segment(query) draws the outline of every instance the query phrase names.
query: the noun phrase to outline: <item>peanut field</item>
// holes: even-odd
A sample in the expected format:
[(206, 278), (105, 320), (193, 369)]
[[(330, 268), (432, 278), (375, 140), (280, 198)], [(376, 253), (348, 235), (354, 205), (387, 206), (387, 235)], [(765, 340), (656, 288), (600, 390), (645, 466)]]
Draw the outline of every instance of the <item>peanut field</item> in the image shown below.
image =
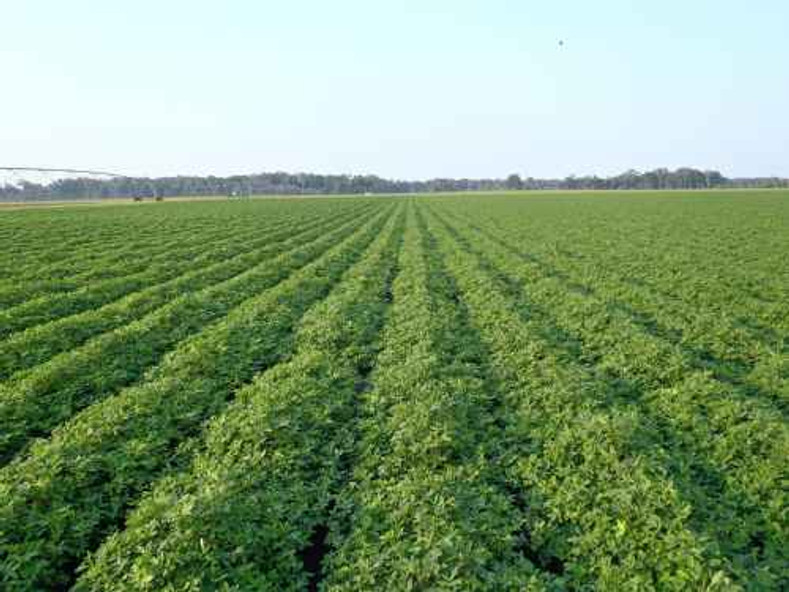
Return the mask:
[(0, 210), (0, 590), (110, 590), (787, 590), (789, 580), (789, 191), (697, 192), (544, 193), (172, 202)]

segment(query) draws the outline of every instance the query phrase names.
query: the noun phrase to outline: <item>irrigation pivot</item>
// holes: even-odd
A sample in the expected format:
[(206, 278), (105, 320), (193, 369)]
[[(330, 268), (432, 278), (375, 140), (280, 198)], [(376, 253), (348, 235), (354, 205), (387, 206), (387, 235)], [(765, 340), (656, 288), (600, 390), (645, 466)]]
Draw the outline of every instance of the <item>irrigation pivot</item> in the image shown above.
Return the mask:
[[(70, 185), (70, 199), (91, 199), (104, 196), (106, 188), (101, 188), (102, 182), (118, 181), (122, 182), (129, 181), (136, 187), (129, 196), (140, 202), (146, 196), (162, 200), (152, 180), (141, 180), (124, 174), (103, 170), (59, 167), (11, 166), (0, 166), (0, 200), (25, 201), (31, 200), (35, 201), (52, 199), (55, 193), (62, 194), (63, 184)], [(53, 185), (60, 185), (58, 192), (50, 191)]]
[(4, 171), (12, 173), (47, 173), (73, 175), (73, 174), (82, 175), (97, 176), (115, 178), (129, 178), (125, 175), (104, 171), (87, 170), (67, 168), (30, 167), (16, 167), (0, 166), (0, 171)]

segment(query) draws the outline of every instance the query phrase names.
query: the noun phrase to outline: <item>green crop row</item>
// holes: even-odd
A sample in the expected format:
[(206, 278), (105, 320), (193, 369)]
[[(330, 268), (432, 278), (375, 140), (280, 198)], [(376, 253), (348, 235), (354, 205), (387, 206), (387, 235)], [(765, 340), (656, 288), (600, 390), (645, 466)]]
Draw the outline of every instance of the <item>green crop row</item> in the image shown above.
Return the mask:
[[(215, 217), (209, 216), (199, 219), (199, 224), (181, 220), (179, 225), (160, 227), (153, 218), (144, 228), (122, 226), (124, 232), (114, 240), (87, 245), (82, 251), (70, 249), (67, 245), (60, 245), (56, 233), (36, 237), (37, 241), (57, 245), (60, 258), (67, 256), (66, 260), (59, 260), (50, 265), (44, 265), (39, 262), (26, 263), (23, 250), (19, 251), (3, 282), (0, 282), (0, 305), (8, 307), (39, 296), (72, 291), (96, 281), (107, 280), (145, 270), (154, 261), (166, 260), (171, 244), (200, 245), (205, 249), (217, 243), (242, 247), (249, 241), (257, 238), (281, 224), (297, 219), (306, 220), (320, 218), (328, 212), (326, 207), (317, 205), (312, 208), (265, 208), (266, 215), (243, 216), (231, 209), (229, 213), (218, 212), (224, 224), (218, 224)], [(228, 235), (227, 228), (233, 228), (233, 233)]]
[(148, 241), (156, 243), (137, 247), (127, 252), (120, 253), (113, 245), (106, 245), (91, 252), (90, 261), (86, 262), (87, 269), (78, 273), (61, 277), (66, 271), (61, 264), (54, 264), (52, 270), (38, 268), (41, 272), (41, 277), (9, 277), (0, 283), (0, 304), (6, 309), (13, 307), (23, 307), (31, 301), (62, 297), (68, 293), (95, 286), (100, 283), (112, 285), (113, 281), (145, 272), (153, 266), (159, 266), (169, 260), (170, 256), (175, 256), (176, 261), (183, 252), (187, 257), (213, 249), (221, 245), (226, 249), (236, 243), (243, 245), (249, 240), (255, 238), (256, 232), (250, 230), (238, 236), (240, 229), (231, 237), (217, 229), (201, 229), (187, 234), (176, 233), (167, 234)]
[(188, 470), (160, 481), (129, 516), (124, 530), (109, 538), (90, 560), (75, 590), (164, 590), (207, 589), (223, 585), (231, 589), (304, 589), (311, 575), (301, 555), (316, 531), (328, 522), (331, 501), (345, 478), (344, 466), (353, 443), (356, 394), (364, 372), (373, 363), (375, 343), (386, 307), (386, 289), (394, 272), (402, 224), (400, 215), (394, 214), (363, 257), (347, 271), (328, 297), (307, 312), (296, 333), (294, 357), (266, 372), (239, 393), (227, 410), (210, 421), (199, 444), (199, 451)]
[(138, 319), (181, 296), (232, 278), (282, 250), (309, 242), (333, 230), (336, 220), (343, 220), (363, 213), (352, 209), (321, 220), (313, 221), (296, 220), (288, 225), (281, 225), (266, 238), (252, 241), (242, 249), (213, 249), (208, 253), (195, 258), (186, 273), (165, 282), (153, 285), (96, 309), (73, 315), (31, 328), (10, 337), (0, 344), (0, 379), (6, 379), (13, 374), (40, 364), (60, 352), (75, 348), (90, 338)]
[[(167, 238), (161, 254), (157, 257), (144, 251), (136, 254), (128, 273), (121, 271), (121, 275), (104, 280), (92, 281), (77, 290), (43, 295), (7, 309), (0, 314), (0, 338), (14, 332), (59, 318), (97, 307), (149, 286), (167, 281), (204, 262), (196, 259), (224, 250), (232, 253), (237, 250), (236, 239), (224, 239), (218, 247), (209, 243), (217, 238), (199, 233), (186, 240), (182, 237)], [(257, 244), (265, 243), (268, 239), (256, 237), (256, 233), (242, 238), (241, 246), (253, 241)], [(127, 263), (115, 267), (120, 270), (127, 268)]]
[(705, 533), (711, 555), (726, 557), (729, 572), (741, 582), (758, 582), (772, 586), (783, 580), (782, 568), (789, 560), (784, 543), (788, 532), (783, 517), (787, 503), (780, 484), (788, 478), (786, 458), (789, 451), (789, 431), (783, 418), (773, 408), (694, 367), (683, 348), (652, 335), (620, 310), (606, 306), (607, 300), (591, 291), (568, 290), (565, 282), (544, 275), (537, 269), (478, 234), (472, 239), (477, 256), (515, 281), (526, 311), (542, 311), (542, 325), (554, 328), (572, 347), (568, 350), (578, 359), (593, 362), (602, 383), (608, 385), (608, 406), (622, 418), (634, 412), (650, 430), (641, 437), (657, 450), (665, 451), (661, 464), (685, 501), (694, 508), (689, 523), (695, 531)]
[(433, 217), (430, 226), (439, 242), (476, 326), (491, 352), (494, 375), (518, 423), (513, 426), (513, 439), (522, 443), (510, 462), (504, 462), (512, 487), (521, 492), (526, 513), (525, 528), (532, 554), (544, 565), (561, 565), (561, 573), (571, 587), (611, 589), (677, 589), (725, 587), (730, 583), (716, 556), (710, 556), (703, 540), (689, 527), (689, 510), (671, 480), (647, 457), (649, 451), (638, 442), (642, 420), (635, 411), (613, 412), (602, 403), (609, 394), (583, 364), (574, 363), (555, 350), (540, 319), (520, 314), (514, 302), (498, 287), (486, 267), (469, 255), (444, 224)]
[(407, 233), (398, 277), (393, 286), (393, 307), (384, 332), (383, 348), (371, 377), (373, 388), (362, 396), (360, 437), (351, 485), (339, 496), (331, 539), (336, 548), (327, 560), (325, 590), (505, 590), (543, 589), (551, 585), (552, 575), (543, 573), (521, 553), (519, 531), (523, 516), (506, 489), (496, 460), (504, 433), (498, 427), (497, 399), (486, 377), (484, 349), (470, 323), (424, 227), (413, 224)]
[(241, 274), (199, 291), (181, 296), (145, 317), (101, 336), (76, 349), (62, 354), (24, 374), (19, 379), (0, 385), (0, 459), (6, 461), (32, 438), (47, 436), (50, 430), (79, 410), (114, 393), (119, 389), (140, 379), (144, 372), (176, 344), (221, 318), (245, 300), (285, 279), (292, 272), (318, 257), (337, 240), (351, 233), (358, 223), (351, 221), (330, 232), (322, 233), (318, 239), (305, 245), (296, 240), (295, 245), (287, 243), (274, 247), (268, 255)]
[[(37, 280), (66, 279), (81, 274), (85, 279), (102, 277), (106, 274), (111, 276), (115, 264), (125, 262), (141, 252), (158, 253), (162, 251), (162, 238), (166, 244), (172, 238), (188, 240), (205, 233), (219, 237), (216, 226), (210, 219), (200, 220), (195, 224), (182, 220), (180, 225), (172, 224), (162, 224), (160, 220), (152, 219), (143, 227), (129, 223), (129, 218), (124, 218), (125, 224), (120, 225), (115, 221), (108, 221), (104, 224), (94, 220), (94, 224), (82, 225), (81, 234), (91, 239), (80, 244), (73, 244), (56, 227), (45, 233), (36, 228), (31, 241), (26, 244), (18, 236), (6, 256), (11, 255), (3, 268), (5, 281), (33, 283)], [(36, 254), (37, 245), (45, 247), (49, 252)], [(26, 228), (23, 224), (20, 230), (24, 232)], [(112, 230), (109, 236), (106, 230)]]
[[(210, 227), (211, 221), (219, 217), (226, 219), (242, 220), (245, 214), (240, 207), (229, 209), (218, 204), (202, 204), (197, 208), (191, 208), (187, 205), (174, 203), (155, 208), (129, 208), (125, 206), (114, 206), (102, 208), (75, 207), (44, 210), (18, 210), (4, 213), (0, 226), (10, 228), (14, 239), (8, 252), (0, 253), (0, 266), (9, 265), (15, 259), (71, 262), (71, 252), (90, 253), (97, 246), (120, 239), (139, 240), (146, 242), (151, 238), (182, 230)], [(56, 240), (42, 240), (45, 236)], [(295, 208), (287, 208), (292, 212)]]
[(784, 259), (789, 240), (781, 227), (785, 224), (782, 208), (786, 196), (752, 195), (746, 198), (719, 194), (708, 200), (699, 196), (671, 196), (661, 199), (586, 199), (492, 200), (484, 210), (472, 201), (454, 204), (448, 210), (489, 224), (497, 232), (502, 230), (538, 257), (553, 256), (595, 269), (599, 275), (608, 277), (610, 273), (621, 273), (628, 283), (657, 291), (698, 311), (710, 311), (751, 321), (762, 319), (768, 327), (777, 320), (786, 323), (785, 288), (789, 275)]
[(0, 212), (0, 304), (5, 318), (30, 318), (0, 341), (0, 501), (0, 590), (494, 590), (781, 590), (789, 588), (789, 427), (786, 404), (789, 391), (788, 193), (559, 194), (534, 192), (526, 196), (475, 195), (356, 199), (255, 200)]
[[(664, 319), (673, 321), (673, 333), (682, 333), (683, 340), (704, 346), (698, 353), (704, 355), (708, 349), (718, 360), (708, 359), (710, 368), (729, 374), (734, 370), (741, 374), (756, 363), (764, 366), (758, 374), (775, 367), (776, 358), (782, 357), (784, 364), (789, 365), (789, 317), (786, 313), (786, 287), (789, 277), (784, 254), (789, 244), (781, 227), (780, 199), (739, 199), (730, 212), (726, 212), (723, 196), (717, 196), (714, 203), (699, 205), (695, 199), (680, 207), (676, 200), (667, 201), (658, 207), (636, 201), (606, 205), (606, 200), (569, 205), (563, 219), (556, 216), (558, 204), (546, 204), (546, 211), (528, 217), (519, 199), (487, 208), (483, 212), (461, 206), (452, 209), (467, 218), (482, 221), (496, 236), (506, 236), (508, 241), (527, 248), (529, 255), (546, 264), (549, 271), (555, 273), (569, 268), (593, 278), (619, 279), (624, 293), (651, 300), (664, 314)], [(753, 351), (760, 341), (769, 351)], [(582, 222), (575, 206), (584, 206)]]
[[(608, 307), (619, 309), (648, 331), (681, 346), (695, 361), (695, 366), (711, 371), (717, 378), (733, 384), (752, 395), (773, 399), (775, 404), (786, 412), (789, 404), (789, 386), (783, 381), (789, 369), (789, 348), (779, 326), (770, 321), (771, 330), (742, 321), (742, 313), (735, 312), (730, 292), (712, 291), (718, 298), (706, 293), (701, 303), (698, 288), (688, 289), (671, 280), (678, 275), (671, 267), (639, 273), (638, 277), (647, 276), (647, 280), (633, 281), (633, 265), (626, 266), (617, 261), (615, 266), (606, 261), (608, 252), (570, 256), (547, 252), (537, 255), (530, 249), (524, 256), (541, 267), (543, 272), (563, 280), (570, 289), (601, 292), (604, 296)], [(492, 222), (487, 229), (474, 222), (471, 226), (512, 251), (511, 244), (523, 244), (526, 239), (521, 233), (502, 229), (502, 225)], [(747, 318), (757, 317), (751, 305), (747, 310)]]
[(214, 326), (182, 344), (163, 361), (146, 381), (89, 407), (53, 432), (51, 439), (34, 444), (27, 453), (0, 470), (0, 583), (9, 589), (30, 590), (67, 585), (74, 578), (73, 569), (98, 542), (117, 527), (128, 507), (157, 476), (184, 463), (190, 455), (188, 446), (178, 449), (179, 444), (198, 434), (204, 421), (224, 409), (235, 392), (256, 374), (286, 357), (293, 347), (293, 329), (308, 308), (326, 295), (348, 267), (358, 259), (393, 211), (387, 208), (329, 249), (316, 260), (288, 276), (275, 287), (249, 299)]

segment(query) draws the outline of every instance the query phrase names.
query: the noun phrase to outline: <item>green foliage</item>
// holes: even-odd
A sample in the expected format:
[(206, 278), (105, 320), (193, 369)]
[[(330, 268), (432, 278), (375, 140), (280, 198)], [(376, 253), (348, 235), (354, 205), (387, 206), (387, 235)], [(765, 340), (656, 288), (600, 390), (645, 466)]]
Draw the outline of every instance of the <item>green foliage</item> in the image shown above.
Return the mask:
[[(175, 270), (185, 272), (178, 276), (146, 287), (100, 307), (81, 312), (71, 309), (64, 316), (13, 334), (5, 341), (0, 357), (0, 380), (25, 369), (42, 363), (61, 352), (76, 348), (91, 337), (128, 324), (168, 304), (176, 298), (226, 282), (287, 249), (318, 238), (332, 230), (331, 220), (305, 220), (299, 216), (292, 222), (280, 221), (275, 231), (260, 238), (258, 231), (252, 236), (235, 237), (219, 244), (215, 241), (207, 252), (203, 244), (199, 255), (191, 257), (183, 268), (168, 265), (168, 276)], [(50, 295), (40, 299), (44, 304), (52, 299)], [(348, 213), (343, 212), (342, 220), (347, 220)], [(14, 309), (5, 314), (13, 317)]]
[[(326, 229), (315, 242), (278, 253), (280, 246), (270, 249), (275, 257), (270, 260), (258, 253), (253, 266), (232, 278), (200, 291), (179, 296), (150, 315), (101, 336), (82, 347), (61, 355), (0, 387), (0, 459), (5, 459), (22, 447), (31, 436), (42, 435), (84, 407), (99, 400), (142, 377), (146, 369), (153, 365), (176, 344), (199, 331), (215, 320), (221, 318), (245, 300), (288, 277), (290, 273), (321, 255), (338, 236), (347, 236), (354, 228), (355, 222), (350, 222), (333, 231)], [(296, 236), (292, 243), (299, 244), (304, 237)]]
[(339, 511), (334, 526), (336, 553), (328, 560), (327, 590), (367, 590), (381, 585), (384, 589), (521, 589), (547, 585), (552, 579), (542, 575), (519, 551), (517, 534), (523, 518), (496, 472), (501, 436), (494, 423), (496, 401), (484, 382), (483, 349), (454, 295), (454, 288), (427, 239), (427, 232), (412, 225), (407, 232), (399, 273), (393, 288), (394, 303), (383, 339), (383, 348), (372, 377), (373, 388), (361, 398), (362, 418), (358, 457), (351, 484), (338, 500)]
[(297, 552), (308, 545), (309, 535), (319, 524), (328, 522), (329, 504), (343, 480), (343, 466), (354, 437), (348, 426), (355, 413), (354, 397), (364, 368), (373, 363), (375, 339), (383, 320), (385, 289), (393, 271), (398, 240), (397, 216), (392, 216), (387, 228), (369, 248), (364, 259), (350, 268), (327, 298), (306, 313), (295, 336), (296, 348), (293, 358), (271, 369), (238, 393), (233, 404), (209, 423), (190, 468), (174, 477), (161, 480), (133, 512), (124, 531), (108, 539), (87, 565), (76, 590), (104, 590), (120, 585), (143, 590), (207, 588), (222, 580), (245, 589), (302, 589), (308, 580)]
[(2, 212), (0, 226), (0, 590), (152, 590), (779, 590), (788, 588), (789, 360), (789, 194), (720, 192), (697, 194), (619, 194), (228, 201)]
[(122, 516), (124, 511), (155, 475), (179, 464), (179, 455), (171, 456), (180, 442), (195, 434), (205, 420), (224, 409), (233, 392), (261, 370), (281, 360), (292, 347), (292, 328), (310, 304), (322, 298), (344, 270), (355, 260), (382, 224), (382, 211), (351, 235), (326, 251), (319, 259), (290, 275), (274, 288), (244, 302), (220, 322), (185, 342), (168, 355), (146, 380), (84, 410), (56, 430), (51, 439), (35, 443), (30, 450), (0, 471), (0, 572), (7, 587), (33, 590), (47, 583), (60, 583), (72, 577), (64, 568), (83, 556)]

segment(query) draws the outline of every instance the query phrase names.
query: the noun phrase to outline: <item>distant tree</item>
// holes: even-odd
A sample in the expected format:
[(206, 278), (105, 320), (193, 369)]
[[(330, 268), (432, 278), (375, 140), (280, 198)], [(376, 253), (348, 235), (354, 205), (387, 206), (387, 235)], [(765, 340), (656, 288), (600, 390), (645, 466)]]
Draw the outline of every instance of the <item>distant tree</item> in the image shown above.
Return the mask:
[(512, 190), (516, 190), (523, 189), (524, 186), (522, 178), (517, 174), (512, 174), (507, 177), (505, 184), (506, 188)]
[(87, 197), (118, 198), (216, 195), (311, 194), (417, 193), (463, 191), (487, 191), (529, 189), (594, 189), (605, 190), (628, 189), (692, 189), (726, 187), (758, 188), (789, 187), (789, 178), (748, 178), (728, 179), (715, 170), (703, 171), (686, 167), (673, 171), (663, 168), (645, 172), (630, 170), (612, 177), (585, 176), (572, 176), (562, 179), (540, 179), (512, 174), (505, 178), (493, 179), (444, 178), (421, 181), (390, 180), (373, 175), (327, 175), (277, 172), (225, 177), (208, 176), (204, 177), (190, 176), (155, 178), (73, 179), (63, 179), (47, 185), (24, 181), (14, 184), (0, 182), (0, 200), (81, 199)]
[(706, 177), (707, 187), (713, 188), (716, 187), (720, 187), (725, 184), (726, 180), (720, 172), (713, 170), (709, 171), (705, 171), (704, 173)]

